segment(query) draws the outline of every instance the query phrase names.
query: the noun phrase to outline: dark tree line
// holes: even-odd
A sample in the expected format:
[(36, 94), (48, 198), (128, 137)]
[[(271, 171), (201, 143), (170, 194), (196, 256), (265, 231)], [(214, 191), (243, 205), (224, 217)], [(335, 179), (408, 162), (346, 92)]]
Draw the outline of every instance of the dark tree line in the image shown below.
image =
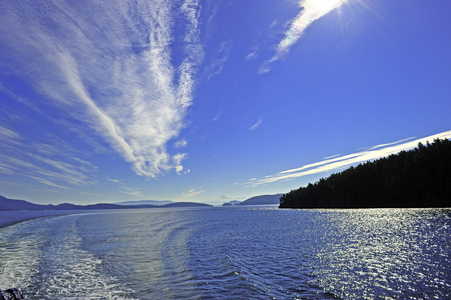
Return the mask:
[(339, 173), (333, 174), (326, 179), (322, 178), (317, 182), (282, 195), (279, 208), (372, 208), (395, 207), (451, 207), (451, 141), (435, 139), (431, 145), (428, 141), (426, 145), (419, 143), (417, 148), (409, 151), (402, 151), (397, 154), (349, 168)]

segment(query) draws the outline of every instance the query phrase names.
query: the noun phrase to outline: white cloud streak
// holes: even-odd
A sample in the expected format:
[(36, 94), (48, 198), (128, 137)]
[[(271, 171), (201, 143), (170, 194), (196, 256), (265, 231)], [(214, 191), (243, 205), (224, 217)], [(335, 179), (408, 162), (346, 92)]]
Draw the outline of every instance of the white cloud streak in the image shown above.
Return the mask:
[(122, 184), (122, 182), (120, 180), (111, 178), (110, 177), (106, 177), (107, 181), (114, 182), (112, 183)]
[[(0, 54), (0, 67), (9, 73), (30, 79), (36, 91), (43, 95), (42, 100), (62, 111), (72, 119), (87, 126), (111, 145), (132, 167), (136, 174), (152, 178), (163, 171), (174, 169), (178, 172), (181, 167), (181, 154), (168, 154), (166, 147), (168, 142), (177, 137), (184, 126), (184, 119), (187, 109), (192, 103), (192, 96), (196, 82), (197, 69), (205, 54), (200, 43), (199, 15), (201, 7), (197, 0), (185, 0), (179, 6), (168, 0), (138, 1), (53, 1), (37, 2), (29, 0), (0, 2), (0, 40), (2, 47)], [(184, 55), (176, 65), (172, 49), (175, 44), (181, 45)], [(184, 16), (176, 21), (173, 16)], [(179, 20), (182, 26), (174, 26)]]
[(185, 139), (182, 139), (180, 140), (175, 143), (175, 147), (178, 148), (182, 148), (186, 147), (188, 143)]
[(284, 37), (275, 47), (276, 52), (274, 56), (263, 64), (259, 71), (261, 74), (270, 71), (270, 64), (282, 58), (287, 55), (289, 51), (297, 42), (301, 37), (306, 29), (314, 22), (334, 9), (342, 5), (346, 0), (301, 0), (299, 3), (301, 10), (299, 13), (291, 23), (287, 31), (285, 32)]
[(121, 183), (122, 185), (123, 191), (121, 191), (121, 193), (129, 195), (140, 198), (146, 198), (146, 197), (143, 193), (140, 188), (126, 186)]
[(428, 141), (431, 142), (435, 139), (451, 139), (451, 131), (447, 131), (445, 132), (418, 139), (405, 139), (397, 142), (379, 145), (372, 147), (367, 150), (323, 160), (315, 163), (305, 165), (301, 167), (284, 171), (258, 179), (254, 178), (248, 181), (245, 185), (249, 187), (255, 187), (260, 185), (273, 183), (284, 180), (288, 180), (304, 176), (327, 172), (332, 172), (354, 165), (365, 162), (374, 160), (394, 154), (404, 150), (409, 150), (415, 148), (420, 142), (424, 144)]
[(230, 41), (225, 41), (220, 44), (219, 48), (216, 53), (214, 53), (209, 65), (205, 68), (205, 73), (207, 77), (207, 81), (211, 79), (213, 77), (219, 75), (222, 71), (224, 67), (224, 66), (228, 59), (233, 46), (233, 41), (229, 40)]
[(179, 198), (178, 198), (174, 200), (181, 201), (186, 200), (186, 198), (192, 198), (196, 196), (205, 192), (206, 191), (200, 190), (201, 191), (197, 191), (193, 188), (190, 188), (187, 192), (183, 192)]
[(12, 143), (16, 144), (20, 138), (19, 134), (11, 130), (0, 125), (0, 140), (7, 143)]
[(259, 51), (258, 46), (252, 46), (249, 52), (245, 57), (245, 60), (249, 61), (250, 60), (255, 59), (257, 57), (258, 49)]
[(252, 131), (256, 130), (262, 123), (263, 122), (263, 118), (260, 118), (257, 122), (250, 127), (249, 130)]
[(59, 143), (59, 148), (49, 144), (26, 141), (16, 132), (0, 125), (0, 142), (2, 145), (0, 156), (0, 171), (5, 174), (25, 176), (46, 185), (64, 189), (70, 189), (60, 183), (68, 184), (78, 186), (84, 186), (91, 185), (96, 182), (90, 176), (96, 171), (96, 167), (89, 162), (77, 157), (75, 151), (63, 143)]

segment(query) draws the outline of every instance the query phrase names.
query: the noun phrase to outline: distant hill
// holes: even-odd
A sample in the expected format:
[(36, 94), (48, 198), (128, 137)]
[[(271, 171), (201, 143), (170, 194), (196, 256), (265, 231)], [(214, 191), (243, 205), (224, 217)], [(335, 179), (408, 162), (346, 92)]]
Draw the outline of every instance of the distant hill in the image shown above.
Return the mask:
[(419, 143), (417, 148), (410, 151), (402, 151), (397, 154), (359, 165), (322, 179), (315, 183), (289, 192), (280, 198), (280, 208), (393, 208), (400, 207), (404, 208), (415, 207), (451, 207), (451, 140), (436, 140), (431, 144), (424, 145)]
[(54, 209), (54, 205), (42, 205), (34, 204), (30, 202), (22, 200), (9, 199), (5, 197), (0, 195), (0, 211), (8, 211), (29, 210), (39, 210)]
[(228, 202), (227, 202), (222, 205), (223, 206), (231, 206), (238, 205), (242, 202), (237, 200), (233, 200)]
[(23, 200), (9, 199), (5, 197), (0, 195), (0, 211), (29, 211), (52, 210), (77, 210), (100, 209), (131, 209), (152, 208), (175, 207), (199, 207), (212, 206), (207, 204), (190, 202), (174, 202), (163, 205), (151, 205), (147, 204), (135, 205), (122, 205), (106, 203), (102, 203), (87, 205), (77, 205), (69, 203), (64, 203), (57, 205), (42, 205), (36, 204)]
[(23, 200), (9, 199), (5, 197), (0, 195), (0, 211), (29, 211), (52, 210), (74, 210), (97, 209), (116, 209), (139, 208), (150, 208), (157, 207), (150, 205), (130, 206), (126, 206), (104, 203), (95, 204), (89, 205), (77, 205), (69, 203), (64, 203), (56, 205), (42, 205), (36, 204)]
[(121, 205), (128, 205), (132, 206), (137, 205), (153, 205), (158, 206), (174, 203), (174, 201), (166, 200), (139, 200), (137, 201), (129, 201), (114, 203), (112, 204)]
[(239, 203), (238, 205), (266, 205), (279, 204), (281, 200), (279, 200), (282, 195), (283, 194), (276, 194), (272, 195), (263, 195), (252, 197), (246, 200)]
[(190, 202), (172, 202), (174, 203), (170, 203), (159, 207), (162, 207), (197, 207), (209, 207), (213, 205), (211, 205), (202, 203)]

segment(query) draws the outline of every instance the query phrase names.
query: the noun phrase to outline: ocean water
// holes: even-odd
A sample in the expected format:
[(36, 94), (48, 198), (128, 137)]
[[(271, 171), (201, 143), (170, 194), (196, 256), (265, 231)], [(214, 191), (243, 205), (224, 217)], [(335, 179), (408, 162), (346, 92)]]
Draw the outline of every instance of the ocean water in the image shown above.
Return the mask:
[(45, 217), (50, 216), (70, 214), (74, 213), (74, 211), (66, 211), (62, 210), (60, 211), (0, 211), (0, 228), (22, 222), (31, 219)]
[(451, 209), (380, 209), (358, 210), (281, 210), (274, 207), (214, 207), (190, 209), (185, 208), (107, 211), (40, 218), (5, 227), (0, 229), (0, 288), (17, 287), (30, 299), (279, 299), (451, 299)]

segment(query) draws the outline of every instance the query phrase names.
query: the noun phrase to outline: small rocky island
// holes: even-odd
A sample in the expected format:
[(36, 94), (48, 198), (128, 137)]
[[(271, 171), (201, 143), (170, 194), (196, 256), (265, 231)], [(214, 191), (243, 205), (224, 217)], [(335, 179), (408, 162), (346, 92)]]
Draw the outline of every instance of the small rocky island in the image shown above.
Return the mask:
[(370, 162), (365, 163), (321, 179), (317, 182), (290, 192), (280, 197), (280, 208), (409, 208), (432, 207), (451, 207), (451, 141), (446, 139), (442, 140), (437, 139), (425, 145), (419, 143), (417, 148), (409, 151), (402, 151), (396, 154)]
[(1, 290), (0, 291), (0, 300), (23, 300), (27, 299), (25, 297), (19, 289), (15, 288), (9, 288), (11, 289)]

